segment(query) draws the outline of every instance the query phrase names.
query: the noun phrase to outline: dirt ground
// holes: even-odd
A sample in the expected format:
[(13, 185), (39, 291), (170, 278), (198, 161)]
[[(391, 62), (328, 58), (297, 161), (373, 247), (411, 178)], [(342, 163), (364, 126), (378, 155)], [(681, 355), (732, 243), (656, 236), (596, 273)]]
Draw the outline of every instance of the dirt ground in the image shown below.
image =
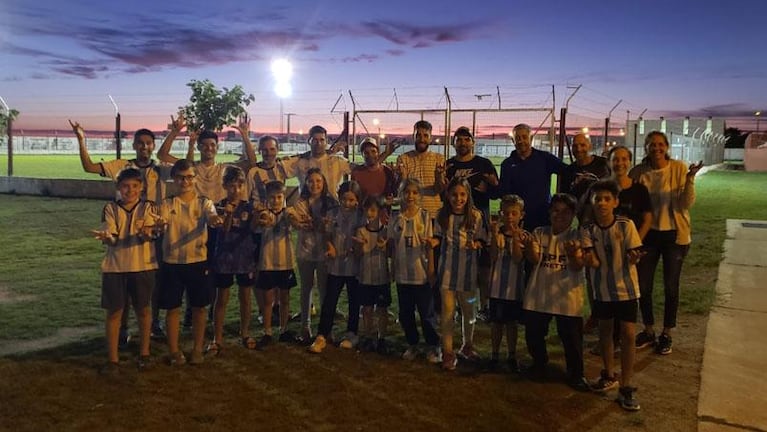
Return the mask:
[[(321, 355), (311, 355), (298, 345), (278, 344), (263, 352), (247, 351), (231, 340), (221, 355), (199, 366), (168, 367), (161, 360), (166, 348), (159, 342), (152, 347), (156, 360), (151, 369), (140, 373), (135, 369), (135, 344), (122, 354), (123, 366), (118, 376), (104, 377), (97, 372), (106, 359), (102, 338), (94, 338), (31, 353), (0, 358), (0, 430), (19, 431), (61, 430), (173, 430), (376, 431), (429, 431), (452, 430), (481, 431), (517, 430), (534, 431), (603, 431), (632, 430), (697, 431), (697, 406), (706, 316), (683, 315), (675, 338), (673, 355), (661, 357), (646, 350), (639, 352), (635, 379), (642, 408), (638, 413), (625, 413), (611, 398), (575, 392), (562, 383), (563, 358), (560, 351), (553, 352), (549, 381), (543, 383), (531, 382), (515, 374), (487, 372), (483, 365), (462, 364), (455, 372), (445, 372), (421, 359), (411, 363), (401, 360), (394, 354), (386, 358), (374, 353), (360, 353), (330, 347)], [(590, 379), (598, 375), (600, 358), (586, 353), (586, 371)], [(488, 341), (487, 325), (478, 326), (477, 340)], [(527, 359), (522, 342), (519, 349), (522, 361)], [(550, 336), (550, 348), (557, 345), (557, 338)]]

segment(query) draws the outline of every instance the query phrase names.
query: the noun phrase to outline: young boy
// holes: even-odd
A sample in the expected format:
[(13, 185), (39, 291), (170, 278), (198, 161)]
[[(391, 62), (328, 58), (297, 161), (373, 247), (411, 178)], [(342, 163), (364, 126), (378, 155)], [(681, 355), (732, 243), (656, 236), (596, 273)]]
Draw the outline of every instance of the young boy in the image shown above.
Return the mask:
[(117, 187), (121, 198), (104, 206), (101, 229), (93, 231), (95, 238), (102, 241), (107, 247), (105, 256), (102, 262), (102, 292), (101, 305), (106, 311), (106, 334), (108, 353), (108, 362), (103, 371), (107, 373), (117, 372), (119, 359), (118, 350), (119, 331), (124, 308), (130, 297), (137, 317), (140, 331), (138, 367), (141, 371), (149, 365), (150, 355), (150, 333), (151, 315), (149, 306), (158, 267), (154, 243), (155, 208), (153, 204), (140, 198), (144, 189), (142, 174), (140, 170), (135, 168), (126, 168), (117, 175)]
[[(603, 393), (615, 388), (620, 384), (618, 400), (622, 408), (632, 411), (640, 410), (640, 406), (634, 395), (636, 389), (630, 386), (635, 354), (635, 325), (637, 317), (638, 299), (640, 295), (636, 265), (641, 255), (640, 250), (642, 243), (634, 224), (630, 219), (620, 216), (616, 217), (613, 212), (618, 206), (619, 187), (613, 180), (602, 180), (593, 184), (590, 190), (593, 209), (593, 222), (584, 227), (583, 246), (586, 253), (586, 263), (590, 270), (594, 298), (593, 307), (593, 315), (599, 322), (600, 344), (604, 368), (599, 379), (592, 384), (592, 390)], [(613, 336), (614, 320), (618, 320), (620, 324), (621, 358), (621, 372), (619, 381), (613, 373)]]
[(546, 346), (546, 339), (551, 319), (556, 319), (557, 332), (562, 342), (565, 354), (567, 373), (567, 384), (578, 391), (591, 391), (589, 386), (583, 375), (583, 322), (582, 313), (585, 279), (583, 274), (584, 258), (578, 230), (571, 226), (576, 213), (577, 202), (573, 196), (566, 194), (556, 194), (552, 198), (549, 210), (551, 225), (535, 228), (527, 242), (525, 254), (533, 266), (524, 297), (523, 306), (525, 311), (526, 331), (526, 341), (533, 363), (530, 371), (533, 377), (540, 379), (545, 377), (548, 356)]
[(521, 221), (524, 216), (524, 202), (518, 195), (506, 195), (501, 198), (500, 211), (503, 225), (499, 227), (497, 220), (491, 223), (490, 257), (493, 264), (490, 278), (488, 319), (491, 324), (491, 368), (496, 368), (499, 361), (499, 352), (504, 330), (506, 334), (508, 350), (508, 357), (507, 362), (511, 372), (518, 373), (519, 367), (516, 357), (517, 333), (517, 323), (521, 320), (522, 310), (522, 294), (524, 286), (524, 267), (521, 263), (523, 256), (523, 244), (527, 236), (521, 226)]
[(206, 321), (206, 308), (210, 302), (208, 289), (207, 240), (208, 225), (214, 227), (222, 224), (222, 220), (217, 214), (212, 201), (197, 194), (195, 187), (196, 178), (194, 168), (188, 160), (182, 159), (175, 162), (171, 174), (179, 195), (164, 200), (161, 210), (161, 216), (164, 227), (163, 248), (163, 283), (161, 287), (159, 303), (160, 307), (167, 310), (166, 319), (167, 336), (170, 353), (169, 360), (170, 365), (181, 365), (187, 362), (179, 347), (179, 331), (180, 307), (185, 290), (192, 308), (192, 331), (194, 343), (190, 363), (199, 364), (203, 362), (203, 344)]
[(273, 342), (272, 329), (272, 314), (275, 301), (275, 294), (279, 294), (279, 317), (280, 331), (279, 342), (288, 342), (294, 340), (294, 336), (287, 332), (287, 324), (289, 319), (290, 289), (296, 286), (297, 282), (293, 267), (294, 259), (290, 225), (288, 213), (285, 209), (286, 199), (286, 186), (280, 181), (275, 180), (266, 183), (265, 189), (267, 208), (258, 215), (257, 221), (260, 226), (261, 236), (261, 251), (259, 255), (258, 274), (255, 293), (259, 307), (264, 315), (264, 334), (255, 347), (261, 351)]

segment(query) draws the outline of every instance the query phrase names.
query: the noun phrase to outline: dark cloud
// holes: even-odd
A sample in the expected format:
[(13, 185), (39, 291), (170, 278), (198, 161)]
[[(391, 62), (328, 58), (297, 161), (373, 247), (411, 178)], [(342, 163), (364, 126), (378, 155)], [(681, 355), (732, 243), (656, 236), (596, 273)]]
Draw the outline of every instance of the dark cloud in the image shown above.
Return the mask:
[(405, 51), (400, 49), (388, 49), (384, 51), (391, 56), (400, 56), (404, 55)]
[(389, 21), (362, 22), (358, 27), (351, 28), (348, 30), (360, 36), (369, 35), (377, 36), (397, 45), (415, 48), (422, 48), (431, 46), (437, 43), (453, 43), (476, 38), (484, 27), (470, 23), (463, 23), (459, 26), (455, 25), (429, 26), (414, 25), (409, 23)]
[(742, 103), (731, 103), (727, 104), (723, 104), (706, 106), (695, 109), (687, 110), (673, 110), (660, 112), (660, 115), (671, 118), (688, 116), (693, 117), (752, 117), (755, 111), (754, 107), (748, 106)]

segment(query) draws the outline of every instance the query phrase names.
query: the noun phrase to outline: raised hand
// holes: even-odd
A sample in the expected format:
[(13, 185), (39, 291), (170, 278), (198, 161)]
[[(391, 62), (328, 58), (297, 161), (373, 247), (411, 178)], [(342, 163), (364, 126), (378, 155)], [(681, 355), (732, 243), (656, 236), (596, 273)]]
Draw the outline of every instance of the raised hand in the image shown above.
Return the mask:
[(72, 120), (68, 120), (71, 127), (76, 136), (77, 136), (78, 140), (84, 140), (85, 138), (85, 134), (83, 129), (79, 123), (80, 122), (72, 122)]
[(687, 175), (688, 178), (693, 177), (697, 174), (704, 165), (702, 160), (695, 164), (690, 164), (689, 167)]
[(328, 243), (326, 253), (326, 257), (331, 259), (336, 257), (337, 256), (337, 252), (335, 248), (332, 243)]
[(179, 112), (177, 119), (172, 115), (170, 116), (171, 122), (169, 125), (170, 130), (178, 134), (186, 125), (184, 117), (183, 112)]
[(251, 120), (248, 114), (245, 113), (239, 117), (237, 126), (232, 126), (240, 132), (241, 136), (248, 136), (250, 129), (251, 124)]
[(93, 236), (93, 238), (103, 242), (107, 242), (112, 243), (115, 239), (113, 235), (107, 231), (105, 230), (90, 230), (90, 232)]
[(564, 243), (565, 249), (567, 254), (571, 256), (575, 256), (580, 250), (581, 252), (581, 246), (580, 241), (576, 240), (569, 240)]
[(329, 153), (332, 154), (342, 152), (348, 147), (348, 143), (344, 140), (340, 140), (335, 143), (332, 146), (329, 150)]

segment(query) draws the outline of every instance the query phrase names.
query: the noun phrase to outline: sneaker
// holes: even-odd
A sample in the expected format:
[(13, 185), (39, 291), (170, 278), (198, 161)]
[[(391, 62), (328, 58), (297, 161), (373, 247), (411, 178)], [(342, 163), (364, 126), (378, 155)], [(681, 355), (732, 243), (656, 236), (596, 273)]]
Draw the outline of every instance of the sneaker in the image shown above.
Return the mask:
[(413, 346), (409, 346), (402, 355), (402, 359), (408, 361), (412, 361), (416, 359), (418, 355), (418, 352), (417, 347)]
[(312, 303), (310, 307), (310, 316), (316, 316), (317, 314), (317, 310), (314, 304)]
[(581, 392), (587, 392), (591, 391), (591, 387), (585, 377), (579, 377), (568, 382), (568, 385), (575, 390)]
[(159, 321), (153, 321), (151, 326), (150, 337), (154, 339), (164, 339), (166, 336), (164, 331)]
[(478, 352), (474, 349), (472, 345), (463, 345), (457, 354), (461, 359), (472, 361), (477, 361), (481, 358)]
[(300, 336), (296, 338), (296, 341), (301, 344), (308, 345), (311, 343), (312, 339), (312, 334), (310, 328), (306, 327), (301, 330), (301, 332)]
[(442, 369), (446, 370), (451, 371), (455, 370), (457, 366), (457, 355), (453, 352), (444, 352), (442, 355)]
[(654, 346), (656, 343), (656, 338), (654, 333), (649, 333), (642, 331), (637, 334), (635, 340), (635, 345), (636, 349), (641, 349), (650, 346)]
[(600, 378), (596, 380), (590, 384), (591, 388), (594, 392), (603, 393), (607, 392), (616, 388), (620, 385), (615, 375), (609, 377), (607, 373), (603, 368), (600, 373)]
[(343, 338), (339, 345), (339, 347), (346, 349), (351, 349), (357, 346), (358, 342), (358, 337), (354, 333), (348, 332)]
[(427, 361), (430, 363), (434, 364), (438, 364), (442, 362), (443, 361), (441, 348), (437, 347), (433, 347), (427, 354)]
[(663, 332), (658, 338), (658, 340), (655, 346), (655, 353), (662, 355), (667, 355), (672, 353), (672, 340), (671, 336)]
[(177, 351), (177, 352), (169, 354), (168, 358), (168, 362), (170, 366), (180, 366), (186, 364), (186, 359), (184, 355), (181, 351)]
[(283, 332), (279, 335), (278, 340), (279, 342), (284, 343), (295, 342), (297, 337), (296, 333), (294, 331), (288, 330), (284, 332)]
[(148, 355), (140, 355), (137, 360), (137, 367), (139, 371), (145, 371), (150, 368), (151, 364), (151, 357)]
[(119, 335), (118, 344), (120, 348), (124, 348), (128, 345), (131, 340), (131, 336), (127, 328), (123, 327), (121, 327), (119, 333)]
[(115, 376), (119, 375), (120, 371), (119, 363), (110, 361), (109, 361), (99, 369), (99, 374), (103, 376)]
[(204, 356), (202, 350), (198, 351), (194, 350), (196, 351), (192, 351), (190, 359), (188, 363), (191, 365), (199, 365), (203, 363), (204, 361)]
[(308, 347), (308, 351), (312, 353), (321, 353), (325, 348), (327, 344), (325, 337), (321, 335), (318, 335), (315, 339), (313, 343)]
[(489, 308), (490, 307), (486, 306), (482, 308), (477, 312), (476, 317), (477, 321), (484, 322), (488, 322), (490, 317)]
[(620, 387), (618, 396), (616, 400), (622, 408), (628, 411), (637, 411), (641, 408), (635, 396), (636, 388), (632, 387)]
[(272, 335), (269, 335), (265, 334), (260, 338), (256, 344), (255, 349), (261, 351), (265, 350), (267, 346), (271, 345), (273, 343), (273, 339)]

